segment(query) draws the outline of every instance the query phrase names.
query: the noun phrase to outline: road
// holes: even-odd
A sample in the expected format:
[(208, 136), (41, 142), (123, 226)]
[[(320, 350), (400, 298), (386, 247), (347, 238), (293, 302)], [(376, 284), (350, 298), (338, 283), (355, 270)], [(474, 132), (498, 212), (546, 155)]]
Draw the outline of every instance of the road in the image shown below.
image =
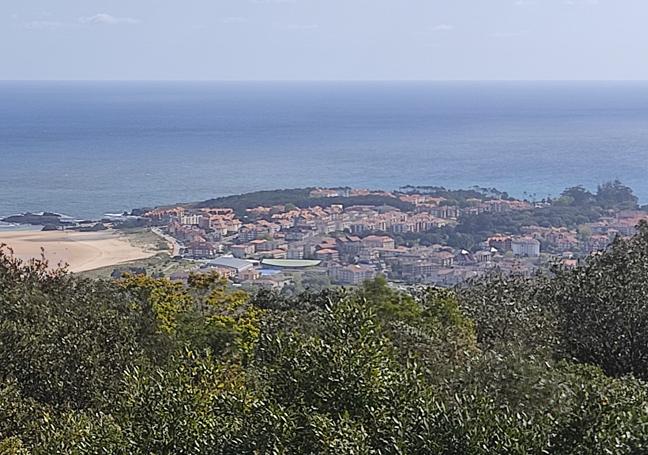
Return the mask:
[(164, 233), (158, 228), (155, 227), (150, 230), (156, 234), (166, 240), (172, 247), (171, 257), (180, 256), (181, 247), (180, 243), (176, 239), (169, 235)]

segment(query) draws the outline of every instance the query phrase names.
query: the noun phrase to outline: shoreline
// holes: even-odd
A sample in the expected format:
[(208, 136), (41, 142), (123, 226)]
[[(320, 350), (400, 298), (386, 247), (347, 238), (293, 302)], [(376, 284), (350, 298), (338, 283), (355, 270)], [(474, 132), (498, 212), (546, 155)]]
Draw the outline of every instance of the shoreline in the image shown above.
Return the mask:
[(66, 263), (70, 272), (75, 273), (84, 272), (149, 258), (155, 256), (158, 252), (151, 246), (139, 246), (134, 244), (128, 239), (128, 235), (114, 230), (95, 232), (57, 231), (11, 230), (10, 231), (0, 230), (0, 244), (4, 244), (13, 250), (14, 256), (25, 261), (41, 257), (41, 247), (44, 251), (45, 257), (49, 262), (50, 268), (56, 268)]
[(14, 223), (10, 223), (0, 222), (0, 233), (17, 232), (41, 232), (44, 226), (40, 225), (35, 225)]
[[(110, 213), (104, 211), (102, 215), (97, 214), (85, 217), (81, 216), (73, 216), (56, 212), (39, 210), (34, 212), (26, 211), (9, 214), (0, 214), (0, 233), (8, 231), (42, 229), (46, 225), (19, 221), (3, 222), (4, 219), (14, 217), (23, 217), (27, 215), (41, 216), (45, 214), (52, 214), (60, 218), (61, 224), (57, 225), (60, 229), (63, 225), (67, 229), (73, 229), (85, 225), (104, 222), (110, 224), (114, 222), (118, 223), (130, 219), (137, 219), (142, 215), (136, 212), (176, 207), (186, 207), (190, 208), (209, 202), (243, 198), (275, 193), (312, 190), (319, 189), (331, 190), (348, 189), (364, 190), (376, 193), (407, 194), (411, 191), (415, 194), (423, 194), (430, 189), (436, 189), (451, 192), (493, 190), (513, 200), (532, 202), (542, 201), (547, 198), (558, 199), (564, 191), (571, 188), (582, 187), (588, 191), (596, 192), (595, 186), (586, 187), (580, 184), (567, 184), (561, 189), (557, 189), (555, 194), (532, 193), (528, 191), (513, 191), (501, 190), (497, 187), (491, 188), (472, 186), (415, 185), (409, 184), (400, 185), (392, 189), (385, 189), (379, 186), (359, 187), (348, 185), (319, 186), (315, 184), (284, 189), (275, 188), (251, 189), (246, 191), (220, 194), (216, 193), (211, 197), (205, 199), (198, 198), (180, 202), (152, 203), (126, 209), (119, 212)], [(648, 200), (636, 194), (639, 207), (648, 209)], [(611, 179), (602, 183), (624, 182)], [(634, 192), (633, 186), (627, 186)]]

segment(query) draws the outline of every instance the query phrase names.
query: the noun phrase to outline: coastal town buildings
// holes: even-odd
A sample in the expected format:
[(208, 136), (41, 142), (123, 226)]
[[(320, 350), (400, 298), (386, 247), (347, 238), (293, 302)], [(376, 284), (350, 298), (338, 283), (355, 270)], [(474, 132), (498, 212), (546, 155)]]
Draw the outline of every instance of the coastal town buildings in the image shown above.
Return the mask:
[[(545, 264), (557, 263), (570, 268), (582, 257), (605, 248), (615, 237), (633, 235), (637, 224), (648, 217), (645, 211), (621, 211), (577, 227), (523, 225), (515, 233), (505, 232), (491, 234), (473, 245), (462, 248), (441, 243), (430, 244), (406, 239), (423, 239), (427, 233), (452, 229), (467, 217), (478, 217), (484, 214), (502, 214), (536, 209), (537, 204), (511, 199), (466, 198), (460, 206), (443, 197), (424, 194), (397, 194), (364, 190), (319, 188), (310, 191), (310, 197), (323, 204), (259, 206), (242, 211), (231, 208), (195, 208), (177, 207), (153, 210), (145, 214), (155, 226), (165, 226), (165, 232), (181, 246), (182, 255), (212, 270), (219, 270), (235, 283), (280, 289), (300, 274), (320, 275), (337, 284), (356, 285), (380, 273), (395, 282), (432, 284), (450, 286), (494, 272), (529, 276)], [(375, 198), (377, 205), (342, 204), (345, 198), (368, 196)], [(393, 206), (382, 203), (380, 198), (401, 201)]]
[(357, 285), (376, 276), (376, 271), (371, 267), (364, 265), (348, 265), (344, 266), (337, 266), (330, 269), (329, 272), (331, 278), (334, 283), (340, 284)]
[(511, 250), (515, 256), (540, 257), (540, 243), (537, 239), (524, 237), (523, 238), (519, 238), (511, 240)]

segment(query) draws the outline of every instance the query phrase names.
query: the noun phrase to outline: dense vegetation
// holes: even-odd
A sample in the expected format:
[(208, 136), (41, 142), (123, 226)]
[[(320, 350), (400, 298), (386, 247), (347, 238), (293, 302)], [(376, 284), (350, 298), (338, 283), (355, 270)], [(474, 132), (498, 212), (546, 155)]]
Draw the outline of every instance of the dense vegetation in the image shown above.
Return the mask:
[[(578, 186), (565, 189), (557, 199), (545, 201), (540, 206), (525, 210), (502, 212), (488, 212), (461, 216), (456, 225), (431, 229), (427, 232), (402, 234), (396, 238), (397, 243), (402, 244), (418, 243), (426, 246), (434, 244), (445, 244), (458, 248), (473, 249), (482, 241), (495, 234), (503, 234), (518, 235), (523, 234), (522, 228), (526, 226), (555, 227), (565, 227), (571, 229), (576, 229), (583, 224), (595, 222), (616, 211), (628, 209), (638, 209), (638, 200), (632, 189), (617, 181), (600, 184), (595, 194), (582, 187)], [(457, 200), (464, 193), (452, 192), (447, 196)], [(446, 194), (439, 190), (439, 194)]]
[(249, 216), (245, 210), (262, 206), (267, 207), (279, 205), (290, 205), (302, 208), (315, 207), (329, 207), (335, 204), (343, 204), (344, 206), (363, 205), (379, 206), (386, 205), (406, 211), (413, 210), (414, 205), (389, 196), (377, 195), (352, 196), (346, 197), (310, 197), (310, 193), (313, 188), (287, 189), (255, 192), (212, 199), (196, 204), (196, 208), (231, 208), (242, 218)]
[(485, 188), (476, 186), (470, 189), (460, 189), (454, 190), (439, 186), (417, 186), (407, 185), (399, 189), (406, 194), (420, 194), (435, 197), (444, 198), (443, 205), (449, 205), (462, 207), (466, 207), (470, 205), (470, 199), (476, 200), (505, 199), (511, 199), (508, 193), (500, 191), (495, 188)]
[(556, 271), (550, 276), (525, 279), (496, 276), (453, 291), (428, 288), (394, 290), (379, 278), (354, 291), (334, 289), (287, 298), (267, 291), (250, 297), (212, 275), (192, 275), (187, 285), (145, 277), (129, 277), (117, 282), (87, 280), (59, 271), (49, 272), (41, 260), (26, 265), (6, 253), (0, 253), (0, 454), (239, 454), (244, 453), (345, 454), (545, 454), (638, 454), (648, 452), (648, 263), (648, 225), (643, 224), (635, 238), (616, 241), (608, 252), (592, 257), (581, 269)]

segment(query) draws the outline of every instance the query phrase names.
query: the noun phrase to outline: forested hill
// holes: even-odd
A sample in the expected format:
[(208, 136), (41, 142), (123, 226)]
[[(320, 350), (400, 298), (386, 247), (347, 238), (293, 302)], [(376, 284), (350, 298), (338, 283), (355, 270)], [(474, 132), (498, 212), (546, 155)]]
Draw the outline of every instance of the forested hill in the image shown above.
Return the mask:
[(244, 194), (221, 197), (193, 204), (197, 208), (231, 208), (241, 217), (247, 217), (247, 209), (255, 208), (260, 206), (269, 207), (277, 205), (293, 205), (300, 208), (315, 207), (329, 207), (335, 204), (342, 204), (346, 206), (359, 205), (370, 205), (375, 206), (388, 205), (406, 211), (414, 209), (414, 205), (392, 196), (375, 194), (348, 196), (318, 197), (311, 197), (312, 187), (303, 189), (284, 189), (252, 192)]
[(0, 255), (0, 454), (431, 454), (648, 454), (648, 226), (643, 224), (634, 238), (616, 241), (607, 252), (592, 257), (581, 267), (531, 279), (493, 277), (453, 291), (425, 288), (396, 291), (379, 278), (355, 290), (330, 289), (289, 299), (269, 292), (251, 296), (230, 287), (215, 275), (192, 275), (187, 285), (145, 277), (130, 277), (116, 282), (88, 280), (59, 271), (47, 271), (45, 262), (22, 263), (4, 250)]

